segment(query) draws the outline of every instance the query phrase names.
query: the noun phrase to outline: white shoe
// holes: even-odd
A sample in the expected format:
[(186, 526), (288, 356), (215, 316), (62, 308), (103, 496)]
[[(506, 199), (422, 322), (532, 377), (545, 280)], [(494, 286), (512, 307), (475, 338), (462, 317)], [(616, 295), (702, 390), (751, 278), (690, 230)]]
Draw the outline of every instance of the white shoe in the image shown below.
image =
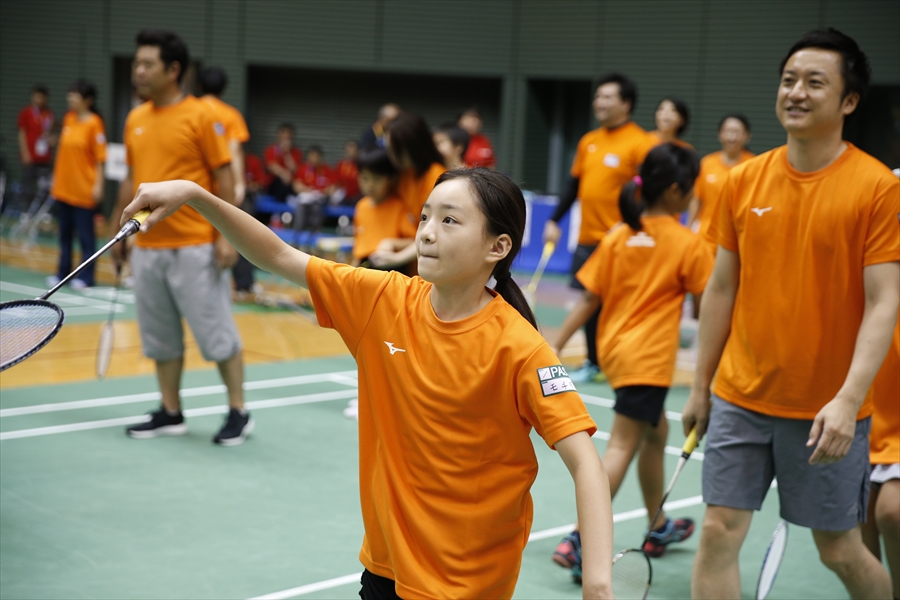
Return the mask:
[(358, 421), (358, 399), (353, 399), (348, 402), (348, 406), (343, 411), (344, 416)]
[(45, 285), (49, 288), (56, 286), (60, 282), (60, 278), (56, 275), (52, 275), (45, 278)]
[(89, 287), (84, 281), (77, 278), (74, 278), (69, 284), (72, 290), (77, 291), (83, 291)]

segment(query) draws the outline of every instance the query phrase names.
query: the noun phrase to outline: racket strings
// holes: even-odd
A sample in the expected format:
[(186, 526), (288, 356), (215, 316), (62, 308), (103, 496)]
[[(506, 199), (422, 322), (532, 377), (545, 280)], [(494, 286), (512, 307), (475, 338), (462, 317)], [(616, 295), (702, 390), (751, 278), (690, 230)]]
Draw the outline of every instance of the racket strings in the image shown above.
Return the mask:
[(41, 304), (23, 304), (5, 307), (0, 312), (0, 364), (5, 365), (29, 354), (57, 329), (61, 319), (61, 313), (50, 306)]
[(618, 599), (635, 598), (641, 599), (646, 598), (651, 579), (651, 568), (648, 558), (641, 552), (635, 549), (620, 553), (615, 559), (612, 570), (612, 585), (614, 597)]

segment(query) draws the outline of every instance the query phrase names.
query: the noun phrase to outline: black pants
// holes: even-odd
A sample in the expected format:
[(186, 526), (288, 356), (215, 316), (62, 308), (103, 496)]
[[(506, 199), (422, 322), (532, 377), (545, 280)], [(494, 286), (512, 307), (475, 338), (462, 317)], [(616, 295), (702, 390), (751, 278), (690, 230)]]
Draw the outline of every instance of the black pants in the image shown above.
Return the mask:
[[(599, 309), (591, 315), (584, 325), (584, 330), (586, 339), (587, 353), (587, 359), (591, 365), (599, 366), (599, 362), (597, 352), (597, 332), (599, 320), (600, 310)], [(596, 245), (583, 245), (579, 244), (574, 252), (571, 270), (572, 278), (570, 282), (570, 287), (574, 289), (583, 290), (585, 289), (575, 276), (597, 247)]]
[[(61, 279), (68, 275), (72, 270), (73, 233), (77, 235), (81, 249), (81, 261), (85, 260), (96, 252), (96, 240), (94, 226), (95, 210), (77, 207), (58, 201), (57, 206), (57, 215), (59, 230), (60, 254), (57, 272), (57, 276)], [(88, 286), (94, 286), (94, 263), (90, 263), (77, 277)]]
[(370, 572), (367, 569), (363, 571), (361, 579), (361, 588), (359, 595), (362, 600), (402, 600), (396, 593), (394, 580), (376, 575)]

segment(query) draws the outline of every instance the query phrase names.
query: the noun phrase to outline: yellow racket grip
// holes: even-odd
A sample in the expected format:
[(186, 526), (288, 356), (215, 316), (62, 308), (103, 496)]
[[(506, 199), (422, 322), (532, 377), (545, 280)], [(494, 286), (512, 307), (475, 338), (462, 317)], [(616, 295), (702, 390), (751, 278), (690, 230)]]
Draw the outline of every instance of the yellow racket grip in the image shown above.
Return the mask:
[(555, 248), (555, 243), (549, 241), (544, 244), (542, 255), (548, 258), (554, 252)]
[(696, 427), (692, 428), (687, 437), (682, 448), (683, 454), (690, 455), (697, 446), (698, 444), (696, 429)]
[(151, 213), (151, 210), (146, 208), (141, 210), (134, 215), (131, 220), (137, 221), (138, 225), (142, 224)]

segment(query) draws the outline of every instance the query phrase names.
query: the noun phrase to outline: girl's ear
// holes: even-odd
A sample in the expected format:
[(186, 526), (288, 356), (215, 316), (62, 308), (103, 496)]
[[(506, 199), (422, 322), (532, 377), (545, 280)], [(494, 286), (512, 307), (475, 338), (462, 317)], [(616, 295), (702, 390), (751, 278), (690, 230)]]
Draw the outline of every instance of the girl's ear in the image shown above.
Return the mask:
[(500, 235), (494, 240), (489, 249), (487, 257), (487, 262), (494, 263), (501, 261), (508, 255), (512, 248), (512, 243), (511, 236), (505, 233)]

